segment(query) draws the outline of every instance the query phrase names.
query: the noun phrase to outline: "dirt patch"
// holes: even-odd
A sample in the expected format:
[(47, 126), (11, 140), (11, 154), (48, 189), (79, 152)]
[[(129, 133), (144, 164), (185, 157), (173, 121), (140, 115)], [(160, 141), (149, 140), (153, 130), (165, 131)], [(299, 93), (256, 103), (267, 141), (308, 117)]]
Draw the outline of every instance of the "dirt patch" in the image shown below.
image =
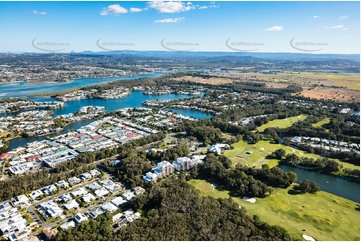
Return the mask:
[(360, 92), (358, 91), (346, 89), (332, 88), (314, 88), (312, 89), (305, 89), (305, 90), (301, 92), (302, 96), (316, 99), (333, 100), (344, 102), (357, 101), (361, 100), (360, 99)]

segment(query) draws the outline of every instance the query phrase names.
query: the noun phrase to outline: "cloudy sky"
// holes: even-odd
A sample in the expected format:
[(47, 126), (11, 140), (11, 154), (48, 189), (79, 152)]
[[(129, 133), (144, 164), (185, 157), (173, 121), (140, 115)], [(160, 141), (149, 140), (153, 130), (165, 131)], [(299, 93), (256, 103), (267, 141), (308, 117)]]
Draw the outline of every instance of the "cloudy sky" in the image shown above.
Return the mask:
[(89, 50), (93, 51), (116, 50), (181, 50), (204, 51), (247, 51), (270, 52), (347, 53), (360, 53), (360, 23), (359, 2), (218, 2), (140, 1), (134, 2), (114, 1), (107, 2), (0, 2), (0, 27), (1, 31), (0, 46), (0, 52), (15, 51), (27, 51), (31, 52), (50, 51), (60, 51), (64, 52)]

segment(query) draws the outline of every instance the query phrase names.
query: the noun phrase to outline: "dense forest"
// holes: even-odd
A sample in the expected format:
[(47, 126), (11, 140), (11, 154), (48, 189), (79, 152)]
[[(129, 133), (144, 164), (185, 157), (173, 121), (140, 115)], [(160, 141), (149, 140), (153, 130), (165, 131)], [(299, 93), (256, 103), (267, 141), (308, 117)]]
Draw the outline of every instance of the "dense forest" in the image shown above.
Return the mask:
[(83, 223), (79, 226), (65, 231), (60, 231), (54, 239), (58, 240), (152, 240), (176, 240), (180, 241), (207, 240), (233, 240), (237, 241), (256, 240), (293, 240), (286, 230), (279, 226), (271, 226), (263, 222), (257, 216), (251, 217), (244, 209), (240, 209), (238, 205), (231, 199), (217, 199), (210, 197), (201, 197), (198, 191), (186, 182), (176, 177), (169, 177), (169, 178), (151, 188), (150, 191), (139, 197), (134, 203), (135, 210), (142, 212), (142, 218), (131, 223), (130, 225), (122, 227), (118, 233), (112, 233), (111, 221), (110, 216), (102, 215), (94, 221), (91, 220)]

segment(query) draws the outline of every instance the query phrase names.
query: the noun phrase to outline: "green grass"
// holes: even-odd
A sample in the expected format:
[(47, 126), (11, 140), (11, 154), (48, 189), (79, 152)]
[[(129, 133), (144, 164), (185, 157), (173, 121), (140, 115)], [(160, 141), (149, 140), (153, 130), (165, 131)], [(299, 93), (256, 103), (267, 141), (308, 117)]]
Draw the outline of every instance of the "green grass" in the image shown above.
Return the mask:
[[(255, 144), (248, 144), (242, 140), (238, 142), (231, 145), (235, 148), (232, 150), (228, 150), (224, 152), (224, 155), (228, 157), (232, 162), (233, 167), (238, 163), (249, 166), (259, 168), (264, 164), (267, 164), (271, 167), (276, 166), (280, 160), (275, 159), (271, 159), (265, 158), (269, 155), (276, 150), (281, 148), (285, 150), (287, 154), (292, 153), (302, 157), (306, 157), (315, 159), (322, 158), (320, 155), (310, 153), (303, 151), (281, 144), (275, 144), (265, 140), (260, 141)], [(360, 169), (360, 167), (346, 162), (343, 162), (337, 159), (332, 159), (340, 163), (344, 168), (355, 169)], [(252, 152), (251, 154), (247, 154), (248, 150)]]
[(228, 198), (230, 197), (228, 193), (230, 192), (223, 190), (223, 191), (216, 189), (212, 187), (211, 183), (208, 182), (203, 180), (197, 179), (193, 179), (187, 182), (190, 182), (188, 183), (194, 186), (195, 188), (199, 190), (201, 195), (204, 196), (211, 196), (215, 198)]
[(265, 129), (274, 127), (275, 129), (276, 127), (282, 129), (290, 127), (296, 122), (305, 120), (307, 117), (307, 115), (302, 115), (304, 114), (296, 116), (285, 118), (287, 119), (276, 119), (269, 122), (258, 127), (257, 126), (257, 130), (262, 133)]
[(331, 123), (330, 122), (330, 118), (326, 118), (314, 124), (312, 124), (312, 126), (318, 128), (316, 127), (322, 128), (323, 125)]
[[(302, 240), (302, 234), (306, 234), (313, 237), (317, 240), (352, 240), (359, 241), (360, 237), (360, 215), (356, 208), (359, 204), (323, 191), (313, 194), (291, 195), (287, 193), (289, 189), (274, 189), (273, 193), (268, 198), (257, 198), (257, 202), (254, 204), (249, 203), (238, 197), (232, 197), (233, 200), (246, 209), (249, 214), (259, 216), (260, 219), (272, 225), (278, 225), (284, 227), (295, 239)], [(190, 180), (189, 183), (199, 190), (202, 196), (212, 196), (216, 198), (226, 198), (230, 197), (227, 191), (219, 191), (213, 188), (209, 182), (202, 180)]]

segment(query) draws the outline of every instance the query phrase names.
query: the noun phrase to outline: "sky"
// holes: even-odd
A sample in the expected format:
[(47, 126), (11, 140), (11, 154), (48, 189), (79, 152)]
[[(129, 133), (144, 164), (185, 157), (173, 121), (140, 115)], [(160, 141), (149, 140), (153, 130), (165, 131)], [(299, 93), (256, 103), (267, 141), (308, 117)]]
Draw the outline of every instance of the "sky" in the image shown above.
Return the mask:
[(217, 2), (141, 1), (119, 1), (103, 2), (0, 2), (0, 27), (1, 31), (0, 46), (0, 52), (67, 52), (125, 50), (193, 51), (274, 52), (360, 54), (360, 2)]

